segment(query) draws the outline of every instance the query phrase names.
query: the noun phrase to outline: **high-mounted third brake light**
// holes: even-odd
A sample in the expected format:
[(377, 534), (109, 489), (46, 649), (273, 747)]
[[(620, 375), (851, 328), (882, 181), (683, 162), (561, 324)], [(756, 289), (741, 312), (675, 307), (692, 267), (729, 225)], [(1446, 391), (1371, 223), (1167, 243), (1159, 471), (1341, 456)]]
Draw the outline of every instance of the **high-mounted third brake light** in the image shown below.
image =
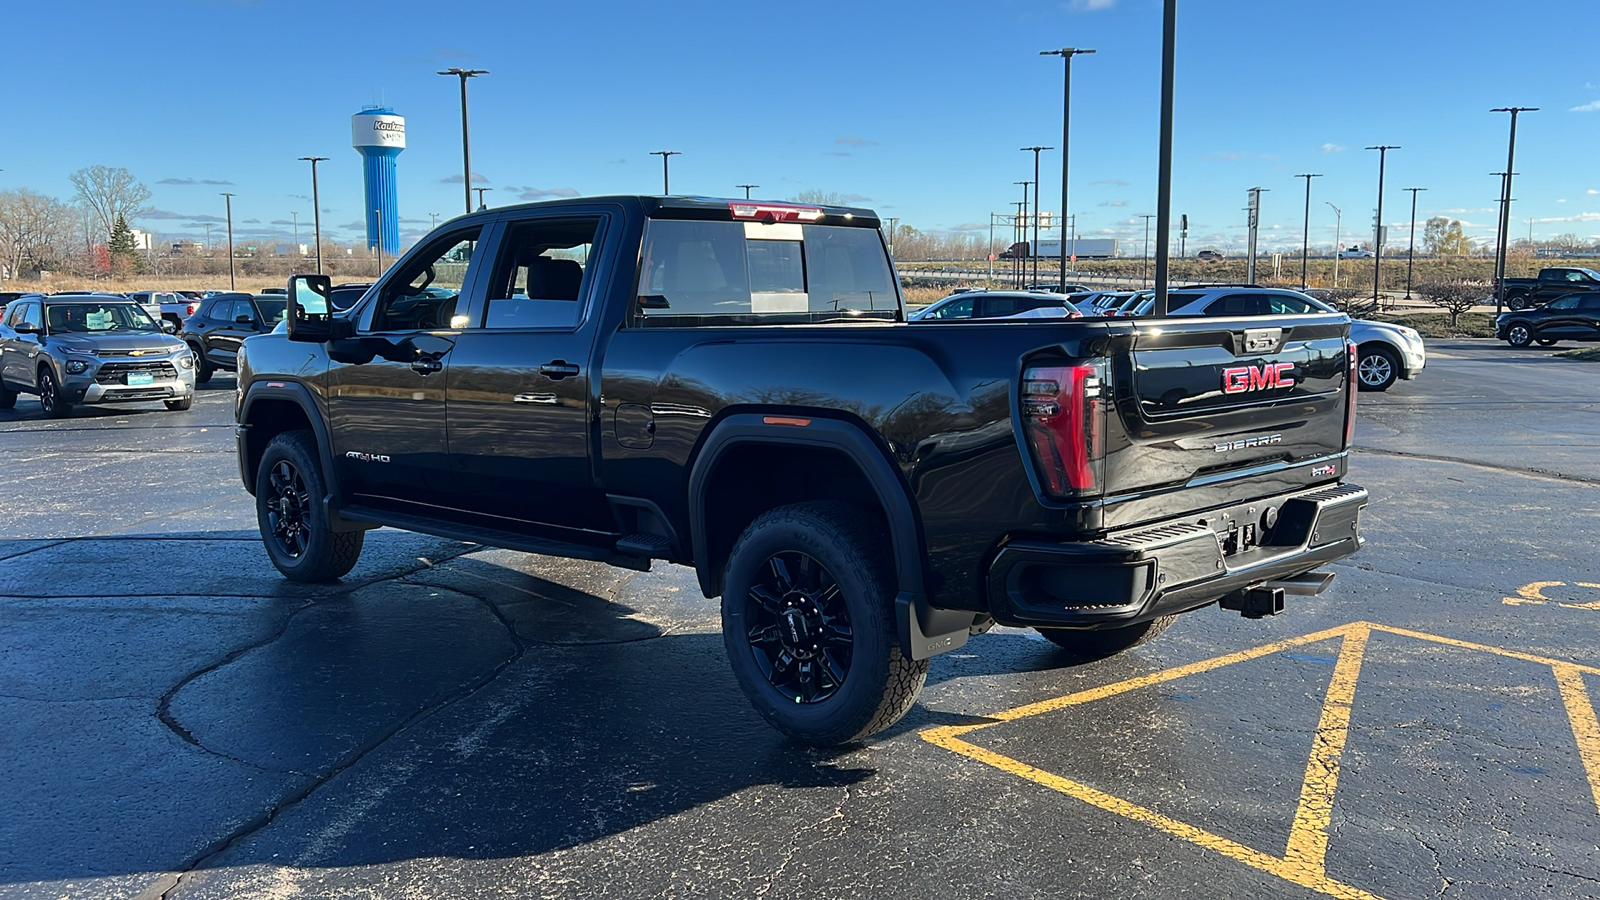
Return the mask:
[(803, 222), (815, 222), (825, 214), (822, 209), (782, 205), (730, 202), (730, 210), (734, 218), (739, 219), (767, 220), (774, 222), (796, 221)]
[(1024, 428), (1045, 489), (1051, 496), (1062, 498), (1097, 489), (1096, 464), (1102, 459), (1103, 379), (1099, 365), (1035, 367), (1025, 370), (1022, 377), (1020, 404)]

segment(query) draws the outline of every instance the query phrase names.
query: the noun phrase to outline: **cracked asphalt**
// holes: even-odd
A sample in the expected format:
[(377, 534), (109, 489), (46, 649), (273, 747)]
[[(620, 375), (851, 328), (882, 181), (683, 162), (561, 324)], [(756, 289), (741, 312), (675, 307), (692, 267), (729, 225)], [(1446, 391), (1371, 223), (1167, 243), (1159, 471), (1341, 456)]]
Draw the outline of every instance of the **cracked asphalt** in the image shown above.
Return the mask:
[[(789, 745), (750, 711), (726, 667), (714, 603), (701, 599), (690, 570), (666, 565), (642, 574), (384, 530), (370, 533), (360, 564), (342, 584), (308, 589), (279, 579), (256, 542), (252, 502), (238, 483), (232, 449), (232, 379), (221, 374), (184, 414), (154, 406), (84, 410), (68, 421), (44, 421), (30, 397), (0, 418), (0, 898), (581, 897), (1320, 897), (1348, 885), (1347, 896), (1582, 897), (1600, 896), (1600, 729), (1590, 733), (1600, 668), (1600, 367), (1485, 341), (1437, 341), (1423, 378), (1361, 399), (1353, 480), (1372, 490), (1365, 551), (1337, 566), (1333, 588), (1260, 622), (1209, 609), (1185, 617), (1157, 641), (1114, 659), (1074, 666), (1030, 632), (998, 629), (935, 661), (921, 702), (899, 726), (861, 746), (828, 753)], [(1330, 686), (1356, 632), (1364, 641), (1351, 701), (1340, 707)], [(1325, 826), (1305, 830), (1306, 798), (1324, 784), (1333, 795)], [(967, 755), (932, 742), (935, 729), (975, 725)], [(1054, 698), (1077, 698), (1016, 719), (993, 715)], [(1326, 838), (1321, 858), (1296, 844), (1309, 833)], [(1335, 729), (1343, 749), (1310, 762)]]

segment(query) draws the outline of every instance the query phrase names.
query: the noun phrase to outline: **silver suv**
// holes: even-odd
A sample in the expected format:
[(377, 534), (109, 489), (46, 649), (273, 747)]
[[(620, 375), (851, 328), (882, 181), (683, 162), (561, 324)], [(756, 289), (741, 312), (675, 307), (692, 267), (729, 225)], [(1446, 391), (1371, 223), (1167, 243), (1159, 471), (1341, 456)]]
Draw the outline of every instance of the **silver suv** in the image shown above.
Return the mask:
[[(1218, 316), (1237, 317), (1337, 312), (1335, 308), (1322, 301), (1293, 290), (1242, 285), (1219, 285), (1178, 288), (1169, 291), (1169, 316)], [(1415, 329), (1397, 324), (1352, 318), (1350, 340), (1357, 345), (1359, 386), (1364, 391), (1385, 391), (1398, 379), (1415, 379), (1426, 365), (1426, 352), (1422, 337)], [(1144, 291), (1132, 307), (1124, 307), (1121, 315), (1144, 316), (1153, 304), (1153, 292)]]
[(170, 411), (190, 409), (195, 390), (193, 354), (183, 342), (169, 334), (137, 303), (125, 297), (110, 295), (26, 297), (9, 305), (0, 328), (0, 410), (13, 407), (20, 392), (38, 395), (44, 414), (56, 419), (69, 415), (75, 405), (162, 400)]

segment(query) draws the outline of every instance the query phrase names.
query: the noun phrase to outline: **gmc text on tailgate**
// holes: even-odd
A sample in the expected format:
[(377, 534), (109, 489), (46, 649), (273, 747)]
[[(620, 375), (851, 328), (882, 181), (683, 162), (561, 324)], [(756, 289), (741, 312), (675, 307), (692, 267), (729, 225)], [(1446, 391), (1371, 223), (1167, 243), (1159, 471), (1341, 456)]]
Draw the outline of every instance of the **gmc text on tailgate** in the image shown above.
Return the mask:
[(326, 277), (294, 276), (287, 333), (250, 336), (239, 356), (238, 457), (271, 562), (293, 581), (335, 580), (354, 566), (367, 528), (389, 526), (501, 547), (647, 569), (655, 559), (693, 566), (707, 598), (720, 597), (725, 645), (734, 673), (756, 709), (779, 731), (817, 745), (851, 742), (895, 723), (918, 697), (931, 659), (996, 624), (1033, 628), (1080, 659), (1112, 654), (1155, 637), (1180, 613), (1215, 603), (1254, 617), (1282, 610), (1284, 595), (1319, 593), (1331, 577), (1311, 570), (1357, 551), (1365, 490), (1343, 482), (1354, 410), (1353, 353), (1343, 315), (909, 323), (875, 213), (866, 210), (673, 197), (606, 197), (485, 210), (447, 223), (402, 257), (353, 309), (329, 311)]

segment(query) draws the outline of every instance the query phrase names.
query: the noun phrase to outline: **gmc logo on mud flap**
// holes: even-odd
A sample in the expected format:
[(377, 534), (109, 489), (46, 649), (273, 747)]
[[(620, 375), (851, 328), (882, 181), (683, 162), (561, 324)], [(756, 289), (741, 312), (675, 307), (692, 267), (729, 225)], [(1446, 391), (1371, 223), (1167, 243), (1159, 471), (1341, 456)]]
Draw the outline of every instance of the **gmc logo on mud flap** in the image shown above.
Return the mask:
[(1282, 387), (1291, 387), (1297, 383), (1291, 373), (1295, 367), (1294, 363), (1283, 362), (1257, 366), (1230, 367), (1222, 370), (1224, 394), (1236, 394)]

